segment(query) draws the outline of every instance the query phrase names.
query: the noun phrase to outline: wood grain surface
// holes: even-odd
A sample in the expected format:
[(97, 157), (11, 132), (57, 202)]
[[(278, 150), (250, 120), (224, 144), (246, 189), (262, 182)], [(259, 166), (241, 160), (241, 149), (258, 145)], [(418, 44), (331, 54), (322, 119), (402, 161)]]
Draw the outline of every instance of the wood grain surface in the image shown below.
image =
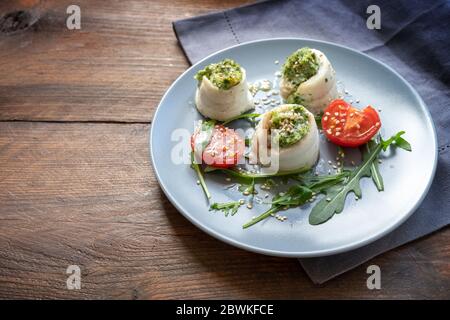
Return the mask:
[(94, 121), (145, 122), (151, 121), (153, 113), (165, 89), (189, 66), (172, 31), (172, 21), (243, 4), (246, 1), (194, 0), (159, 1), (153, 0), (80, 0), (75, 2), (81, 7), (81, 30), (67, 30), (66, 25), (66, 7), (74, 2), (70, 0), (45, 0), (49, 10), (31, 30), (10, 36), (0, 35), (0, 64), (3, 75), (0, 79), (0, 120)]
[[(172, 20), (243, 4), (242, 1), (189, 0), (179, 1), (81, 1), (83, 30), (71, 32), (64, 28), (65, 7), (70, 1), (49, 1), (50, 9), (47, 16), (30, 30), (10, 36), (0, 35), (0, 143), (0, 298), (36, 298), (118, 299), (239, 298), (259, 299), (266, 298), (449, 298), (450, 278), (450, 233), (447, 229), (387, 253), (323, 285), (313, 285), (295, 259), (274, 258), (251, 253), (227, 245), (205, 234), (182, 217), (162, 193), (154, 176), (149, 157), (148, 139), (153, 111), (165, 89), (188, 66), (171, 29)], [(382, 268), (382, 289), (371, 291), (366, 288), (366, 267), (375, 263)], [(66, 267), (76, 264), (82, 268), (82, 290), (66, 290)]]

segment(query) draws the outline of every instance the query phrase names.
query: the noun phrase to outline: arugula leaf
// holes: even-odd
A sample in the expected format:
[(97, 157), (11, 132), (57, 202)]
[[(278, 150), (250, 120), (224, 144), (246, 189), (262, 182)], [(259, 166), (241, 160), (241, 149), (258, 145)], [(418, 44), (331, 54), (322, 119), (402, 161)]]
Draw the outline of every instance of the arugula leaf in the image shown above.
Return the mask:
[(307, 201), (312, 197), (312, 192), (313, 192), (310, 188), (300, 185), (295, 185), (288, 189), (288, 190), (285, 194), (281, 195), (276, 195), (272, 201), (272, 205), (289, 206), (299, 206), (303, 204)]
[(322, 123), (321, 121), (323, 116), (323, 112), (320, 112), (320, 114), (317, 114), (313, 117), (315, 117), (315, 121), (318, 128), (319, 129), (321, 130), (322, 128)]
[(253, 195), (255, 192), (255, 179), (252, 179), (250, 183), (251, 184), (241, 184), (238, 189), (241, 193), (242, 192), (247, 195)]
[(297, 184), (288, 189), (288, 191), (284, 194), (273, 197), (271, 204), (272, 204), (271, 208), (262, 214), (243, 225), (244, 230), (245, 229), (271, 216), (272, 214), (290, 207), (297, 207), (304, 204), (313, 197), (313, 192), (316, 193), (322, 192), (344, 181), (348, 175), (347, 171), (343, 173), (331, 176), (327, 175), (323, 176), (306, 175), (298, 179), (303, 179), (308, 185)]
[(412, 149), (410, 143), (405, 140), (405, 139), (401, 137), (405, 132), (406, 131), (401, 131), (396, 134), (387, 140), (385, 142), (382, 138), (380, 141), (383, 147), (383, 151), (386, 151), (389, 146), (393, 143), (398, 147), (403, 149), (407, 151), (412, 151)]
[(324, 193), (330, 188), (345, 181), (350, 175), (351, 171), (344, 171), (340, 173), (333, 175), (315, 176), (308, 179), (310, 180), (304, 180), (306, 185), (312, 190), (316, 193)]
[(352, 191), (357, 196), (361, 198), (362, 194), (359, 182), (362, 177), (369, 177), (371, 174), (371, 165), (374, 160), (382, 149), (382, 145), (380, 143), (373, 151), (361, 164), (358, 168), (353, 171), (348, 179), (347, 183), (342, 187), (330, 191), (325, 198), (321, 199), (312, 210), (309, 217), (310, 224), (315, 225), (323, 223), (330, 219), (334, 214), (342, 212), (344, 207), (346, 197), (348, 193)]
[(236, 177), (246, 179), (260, 179), (273, 177), (290, 176), (294, 176), (298, 174), (303, 173), (310, 169), (302, 168), (295, 170), (289, 171), (279, 172), (275, 174), (253, 173), (244, 170), (230, 169), (222, 168), (218, 168), (210, 166), (205, 167), (205, 173), (208, 173), (218, 171), (223, 172)]
[(395, 141), (395, 145), (398, 147), (407, 151), (412, 151), (412, 149), (410, 143), (403, 138), (402, 137), (398, 137)]
[(273, 198), (272, 205), (270, 209), (262, 214), (243, 225), (243, 230), (269, 217), (273, 214), (287, 207), (294, 206), (298, 206), (302, 205), (308, 201), (312, 196), (312, 190), (304, 186), (298, 185), (293, 185), (286, 193), (282, 195), (278, 195)]
[(224, 126), (229, 123), (236, 120), (241, 119), (247, 118), (247, 119), (259, 117), (261, 115), (257, 113), (245, 113), (240, 115), (239, 115), (224, 121), (223, 123), (222, 121), (222, 125), (224, 125)]
[[(377, 161), (373, 161), (370, 168), (371, 172), (372, 179), (379, 192), (384, 190), (384, 184), (383, 179), (379, 170), (379, 166)], [(365, 144), (363, 153), (365, 157), (369, 157), (368, 156), (372, 150), (376, 147), (376, 142), (372, 140)]]
[(209, 199), (211, 198), (211, 195), (208, 189), (205, 181), (203, 176), (201, 168), (199, 164), (195, 162), (194, 155), (193, 151), (191, 154), (191, 166), (195, 171), (196, 172), (202, 188), (208, 200)]
[(364, 158), (362, 163), (351, 173), (346, 182), (342, 187), (329, 189), (326, 197), (320, 200), (312, 210), (309, 217), (310, 224), (317, 225), (325, 222), (331, 218), (336, 213), (342, 212), (345, 204), (346, 197), (349, 192), (353, 192), (356, 196), (360, 198), (362, 194), (359, 182), (361, 178), (372, 176), (372, 165), (377, 158), (381, 150), (386, 150), (391, 144), (396, 142), (405, 131), (401, 131), (384, 142), (383, 140), (367, 153)]
[(231, 213), (232, 216), (236, 214), (241, 204), (239, 201), (232, 201), (234, 202), (220, 203), (214, 203), (210, 206), (210, 210), (213, 210), (220, 211), (224, 212), (225, 216), (227, 216)]

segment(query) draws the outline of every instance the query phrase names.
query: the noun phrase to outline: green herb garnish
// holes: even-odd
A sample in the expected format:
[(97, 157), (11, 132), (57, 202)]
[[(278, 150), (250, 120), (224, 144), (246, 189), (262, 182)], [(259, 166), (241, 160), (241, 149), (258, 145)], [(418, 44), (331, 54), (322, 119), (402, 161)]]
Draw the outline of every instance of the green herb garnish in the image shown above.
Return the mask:
[(343, 211), (346, 197), (349, 192), (353, 192), (357, 198), (361, 198), (362, 194), (360, 186), (360, 179), (364, 177), (368, 177), (372, 176), (371, 168), (373, 163), (377, 158), (381, 150), (385, 150), (393, 143), (401, 139), (401, 144), (407, 148), (404, 150), (411, 150), (410, 144), (400, 136), (405, 133), (402, 131), (383, 142), (383, 140), (372, 149), (366, 153), (362, 163), (355, 169), (351, 173), (345, 184), (339, 188), (330, 189), (326, 197), (320, 200), (312, 210), (309, 217), (310, 224), (317, 225), (325, 222), (331, 218), (335, 213), (339, 213)]
[(222, 125), (225, 125), (233, 121), (240, 119), (246, 119), (244, 118), (250, 119), (255, 118), (260, 116), (260, 114), (256, 113), (246, 113), (239, 115), (229, 119), (223, 122), (222, 121)]
[(244, 229), (249, 227), (269, 217), (277, 212), (293, 207), (297, 207), (303, 205), (312, 198), (314, 193), (319, 193), (338, 184), (343, 182), (346, 178), (348, 174), (346, 172), (331, 176), (330, 175), (324, 176), (314, 176), (310, 174), (297, 178), (304, 183), (292, 186), (286, 193), (273, 197), (271, 204), (272, 204), (271, 208), (262, 214), (243, 225)]
[(213, 210), (220, 211), (224, 212), (225, 216), (228, 216), (231, 212), (231, 216), (235, 215), (241, 205), (242, 204), (238, 201), (232, 201), (234, 202), (220, 203), (214, 203), (210, 206), (210, 210)]
[(211, 197), (211, 195), (207, 187), (206, 183), (204, 179), (200, 165), (197, 163), (195, 161), (193, 153), (191, 153), (191, 166), (195, 171), (196, 172), (201, 186), (207, 198), (210, 199)]
[[(375, 159), (371, 164), (370, 171), (371, 169), (371, 176), (374, 183), (377, 188), (378, 191), (384, 191), (384, 184), (383, 179), (379, 170), (379, 166), (377, 161)], [(365, 144), (364, 147), (363, 154), (365, 158), (369, 156), (371, 151), (376, 148), (376, 142), (372, 140)]]
[(387, 140), (385, 141), (382, 139), (380, 139), (380, 142), (383, 148), (383, 151), (386, 151), (389, 146), (393, 143), (398, 147), (403, 149), (407, 151), (412, 151), (410, 143), (405, 140), (405, 139), (401, 137), (405, 132), (406, 131), (401, 131), (396, 134)]
[(343, 170), (340, 174), (332, 175), (316, 176), (310, 172), (306, 174), (292, 177), (301, 183), (290, 188), (285, 194), (276, 196), (272, 199), (271, 208), (262, 214), (243, 225), (243, 228), (247, 228), (273, 215), (277, 212), (286, 209), (303, 205), (313, 197), (313, 194), (324, 193), (325, 197), (318, 202), (311, 211), (309, 218), (310, 224), (315, 225), (323, 223), (330, 219), (334, 214), (342, 212), (347, 194), (352, 191), (357, 197), (361, 197), (360, 180), (363, 177), (372, 177), (373, 180), (379, 191), (384, 189), (383, 181), (376, 161), (380, 152), (387, 149), (392, 144), (409, 151), (411, 150), (411, 145), (400, 136), (405, 133), (401, 131), (384, 142), (381, 138), (379, 144), (374, 141), (369, 142), (364, 148), (363, 161), (358, 167), (353, 170)]
[(301, 173), (304, 173), (310, 169), (308, 168), (302, 168), (295, 170), (290, 171), (278, 172), (275, 174), (253, 173), (245, 170), (229, 169), (223, 168), (219, 168), (208, 166), (204, 169), (205, 173), (214, 172), (223, 172), (235, 177), (245, 179), (261, 179), (274, 177), (291, 176), (295, 176)]
[(323, 112), (320, 113), (320, 114), (313, 116), (315, 117), (315, 121), (318, 128), (320, 131), (322, 128), (322, 123), (321, 121), (323, 116)]

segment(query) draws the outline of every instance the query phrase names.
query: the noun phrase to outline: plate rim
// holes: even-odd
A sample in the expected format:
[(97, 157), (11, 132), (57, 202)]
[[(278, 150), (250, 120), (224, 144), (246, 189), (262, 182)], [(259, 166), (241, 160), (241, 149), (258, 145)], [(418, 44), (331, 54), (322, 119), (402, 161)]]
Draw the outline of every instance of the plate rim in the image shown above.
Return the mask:
[[(150, 125), (149, 146), (149, 154), (152, 166), (159, 185), (168, 199), (184, 217), (202, 231), (215, 238), (226, 243), (245, 250), (265, 255), (271, 256), (297, 258), (304, 258), (328, 256), (354, 250), (376, 241), (393, 231), (403, 224), (419, 207), (428, 193), (435, 176), (438, 161), (437, 142), (437, 135), (435, 125), (427, 106), (419, 94), (407, 80), (394, 69), (385, 63), (358, 50), (339, 44), (333, 42), (308, 38), (290, 37), (276, 37), (274, 38), (267, 38), (244, 42), (216, 51), (193, 64), (180, 75), (177, 78), (169, 87), (161, 98), (155, 111)], [(152, 144), (154, 137), (154, 123), (157, 118), (162, 106), (175, 85), (191, 70), (208, 59), (223, 52), (239, 47), (262, 42), (277, 42), (280, 41), (309, 41), (337, 47), (347, 50), (365, 57), (387, 69), (400, 79), (414, 95), (426, 115), (426, 120), (431, 124), (434, 155), (432, 171), (424, 191), (418, 200), (409, 212), (396, 222), (382, 231), (371, 236), (367, 237), (362, 240), (330, 249), (311, 251), (287, 252), (276, 250), (262, 248), (247, 244), (224, 235), (206, 226), (200, 221), (190, 215), (170, 192), (165, 184), (162, 180), (154, 159)]]

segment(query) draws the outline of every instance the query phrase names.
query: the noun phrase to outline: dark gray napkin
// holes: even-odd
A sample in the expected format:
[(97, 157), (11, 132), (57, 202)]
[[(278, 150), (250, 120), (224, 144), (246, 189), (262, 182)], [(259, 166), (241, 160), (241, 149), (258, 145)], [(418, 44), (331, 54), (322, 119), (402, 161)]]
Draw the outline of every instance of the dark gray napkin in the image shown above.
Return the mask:
[(438, 136), (439, 150), (439, 160), (435, 179), (427, 196), (421, 206), (402, 226), (376, 242), (350, 252), (319, 258), (299, 259), (302, 265), (314, 283), (322, 283), (365, 262), (375, 256), (447, 226), (450, 220), (450, 134), (448, 127), (450, 116), (450, 2), (443, 0), (416, 1), (412, 0), (379, 0), (376, 4), (381, 8), (381, 30), (369, 30), (366, 26), (367, 8), (374, 1), (284, 0), (266, 1), (226, 11), (173, 22), (174, 29), (180, 43), (189, 61), (193, 63), (214, 52), (232, 45), (258, 39), (278, 37), (300, 37), (331, 41), (362, 51), (386, 63), (394, 68), (410, 82), (420, 94), (428, 106), (433, 117)]

